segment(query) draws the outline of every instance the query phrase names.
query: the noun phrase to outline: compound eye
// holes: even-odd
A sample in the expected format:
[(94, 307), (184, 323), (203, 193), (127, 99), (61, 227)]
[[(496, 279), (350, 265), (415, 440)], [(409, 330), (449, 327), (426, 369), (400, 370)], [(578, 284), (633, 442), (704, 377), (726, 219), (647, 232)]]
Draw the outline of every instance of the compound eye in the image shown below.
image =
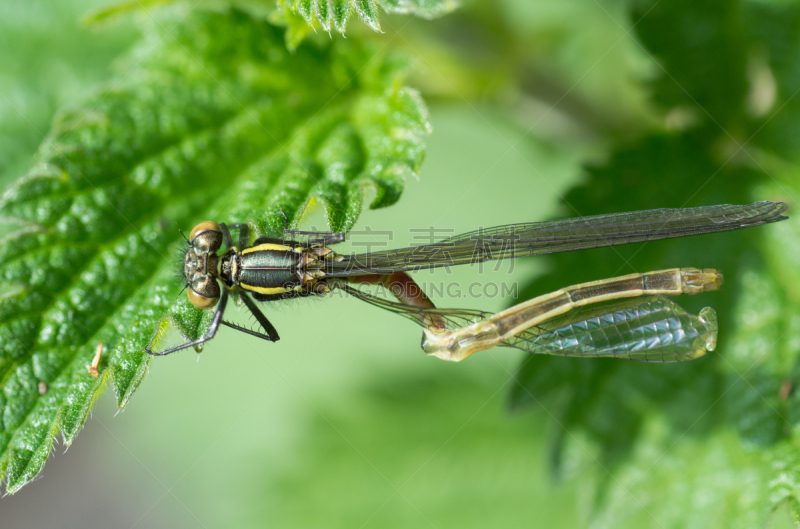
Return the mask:
[(216, 305), (220, 297), (220, 288), (217, 281), (208, 276), (204, 276), (194, 280), (187, 292), (189, 300), (195, 307), (202, 309), (207, 309)]
[(192, 245), (199, 250), (215, 252), (222, 246), (222, 232), (218, 224), (212, 221), (204, 221), (194, 227), (190, 234), (190, 241)]
[(196, 225), (193, 229), (190, 234), (189, 240), (193, 241), (198, 234), (204, 231), (215, 231), (221, 233), (221, 230), (218, 224), (212, 221), (205, 221)]
[(200, 309), (207, 309), (211, 308), (215, 306), (219, 300), (219, 298), (208, 298), (201, 295), (195, 292), (191, 289), (187, 289), (187, 293), (190, 303), (196, 307)]

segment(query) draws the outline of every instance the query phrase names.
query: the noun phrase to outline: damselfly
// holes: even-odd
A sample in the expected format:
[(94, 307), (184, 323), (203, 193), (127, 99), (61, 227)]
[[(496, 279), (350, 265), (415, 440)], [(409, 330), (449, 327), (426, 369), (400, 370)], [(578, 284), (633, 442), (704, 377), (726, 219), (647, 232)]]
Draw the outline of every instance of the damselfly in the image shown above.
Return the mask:
[[(165, 355), (190, 347), (197, 347), (214, 337), (221, 324), (269, 341), (278, 341), (278, 333), (253, 300), (263, 302), (298, 297), (323, 295), (337, 288), (371, 304), (404, 316), (424, 326), (423, 349), (429, 354), (456, 362), (475, 352), (499, 345), (519, 348), (529, 352), (570, 356), (602, 356), (661, 362), (692, 359), (715, 347), (717, 328), (715, 312), (708, 307), (695, 317), (662, 295), (692, 294), (718, 288), (723, 276), (713, 269), (674, 269), (603, 280), (570, 287), (527, 301), (496, 314), (481, 311), (437, 308), (406, 272), (447, 266), (627, 244), (735, 230), (784, 220), (787, 206), (781, 202), (760, 202), (748, 205), (724, 205), (679, 209), (662, 209), (501, 226), (470, 232), (428, 245), (350, 255), (338, 254), (328, 247), (345, 239), (345, 234), (290, 231), (286, 226), (283, 239), (260, 237), (251, 244), (248, 224), (227, 225), (208, 221), (196, 225), (188, 238), (183, 263), (183, 273), (190, 302), (201, 310), (217, 307), (205, 336), (159, 352), (146, 351), (155, 355)], [(230, 292), (235, 292), (256, 319), (262, 331), (247, 329), (223, 319)], [(386, 286), (399, 302), (380, 299), (355, 288), (350, 284), (380, 284)], [(239, 230), (238, 245), (232, 240), (231, 229)], [(227, 251), (218, 256), (224, 242)], [(293, 239), (307, 237), (305, 243)], [(613, 301), (644, 296), (635, 300)]]

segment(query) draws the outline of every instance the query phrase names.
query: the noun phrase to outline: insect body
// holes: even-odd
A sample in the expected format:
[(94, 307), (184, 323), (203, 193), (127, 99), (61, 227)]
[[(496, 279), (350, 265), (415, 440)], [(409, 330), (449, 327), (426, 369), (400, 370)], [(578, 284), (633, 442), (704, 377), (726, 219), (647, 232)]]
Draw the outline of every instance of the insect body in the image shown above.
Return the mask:
[[(165, 355), (188, 347), (200, 345), (214, 336), (220, 324), (226, 325), (241, 331), (273, 342), (279, 340), (279, 334), (253, 301), (271, 301), (326, 293), (331, 290), (323, 276), (324, 261), (336, 255), (324, 246), (325, 242), (337, 242), (344, 239), (343, 234), (324, 234), (321, 244), (305, 245), (297, 242), (263, 237), (256, 240), (253, 245), (249, 245), (249, 229), (246, 224), (228, 225), (205, 221), (195, 226), (187, 240), (188, 247), (184, 255), (183, 270), (189, 300), (196, 308), (205, 309), (218, 307), (206, 336), (185, 344), (158, 353), (148, 352), (155, 355)], [(230, 291), (235, 291), (257, 320), (264, 332), (254, 331), (222, 320)], [(234, 246), (230, 228), (239, 229), (239, 244)], [(224, 254), (218, 255), (224, 241), (227, 249)]]
[[(434, 244), (354, 255), (337, 254), (327, 246), (344, 241), (344, 234), (291, 231), (284, 229), (284, 239), (261, 237), (251, 243), (247, 224), (226, 225), (209, 221), (199, 223), (191, 232), (184, 257), (183, 272), (190, 302), (201, 310), (217, 307), (206, 335), (193, 341), (156, 353), (146, 349), (149, 354), (163, 355), (201, 344), (213, 338), (221, 324), (272, 342), (279, 340), (278, 333), (254, 302), (325, 294), (335, 288), (340, 288), (365, 301), (408, 317), (424, 326), (428, 332), (428, 342), (453, 329), (453, 321), (466, 318), (467, 312), (449, 309), (437, 309), (406, 272), (438, 267), (625, 244), (733, 230), (784, 220), (785, 203), (760, 202), (742, 206), (725, 205), (680, 209), (663, 209), (502, 226), (480, 230), (449, 238)], [(598, 282), (601, 291), (592, 299), (602, 300), (645, 295), (649, 292), (659, 294), (693, 293), (676, 287), (671, 289), (630, 287), (627, 283), (640, 282), (646, 277), (663, 278), (681, 284), (681, 273), (692, 278), (696, 269), (674, 270)], [(236, 292), (261, 326), (263, 332), (247, 329), (222, 319), (230, 292)], [(378, 301), (350, 287), (348, 283), (384, 284), (401, 303)], [(654, 318), (675, 319), (678, 310), (660, 303), (645, 306)], [(523, 324), (513, 336), (521, 335), (535, 319), (522, 317)], [(510, 309), (501, 321), (519, 320), (517, 313)], [(579, 293), (598, 289), (592, 282), (574, 292)], [(233, 243), (230, 229), (239, 230), (238, 246)], [(512, 335), (488, 343), (507, 345)], [(307, 243), (292, 240), (293, 236), (310, 236)], [(574, 300), (564, 299), (564, 306), (581, 306)], [(474, 341), (475, 335), (464, 336), (458, 340)], [(710, 284), (715, 284), (715, 274), (710, 274)], [(470, 312), (469, 322), (479, 317)], [(454, 336), (474, 332), (471, 328)], [(220, 254), (224, 242), (226, 250)]]
[[(292, 241), (282, 241), (277, 239), (259, 238), (252, 247), (247, 244), (248, 230), (247, 225), (233, 225), (241, 231), (239, 247), (232, 245), (229, 228), (225, 225), (207, 221), (199, 224), (192, 230), (187, 251), (184, 258), (184, 275), (187, 280), (189, 300), (198, 308), (211, 308), (220, 300), (221, 291), (218, 281), (228, 288), (249, 292), (257, 301), (269, 301), (326, 292), (330, 290), (324, 281), (317, 281), (319, 274), (315, 274), (325, 257), (335, 255), (323, 246), (308, 247)], [(228, 251), (221, 256), (217, 256), (223, 240), (227, 241)]]

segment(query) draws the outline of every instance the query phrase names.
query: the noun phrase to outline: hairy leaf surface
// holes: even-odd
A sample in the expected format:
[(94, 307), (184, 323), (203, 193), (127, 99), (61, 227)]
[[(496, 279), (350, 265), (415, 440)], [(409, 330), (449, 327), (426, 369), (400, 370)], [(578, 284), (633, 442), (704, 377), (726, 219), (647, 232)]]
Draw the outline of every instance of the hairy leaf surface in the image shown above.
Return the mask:
[(410, 14), (426, 18), (433, 18), (451, 11), (456, 8), (458, 4), (455, 0), (282, 0), (281, 5), (289, 8), (294, 12), (300, 14), (310, 27), (319, 24), (327, 32), (334, 30), (344, 34), (348, 20), (352, 15), (357, 14), (361, 20), (375, 31), (380, 31), (380, 25), (378, 11), (378, 5), (388, 13)]
[[(196, 12), (178, 20), (154, 19), (143, 42), (135, 49), (120, 80), (82, 106), (60, 114), (34, 168), (2, 197), (0, 216), (23, 227), (0, 242), (0, 276), (7, 288), (0, 300), (0, 465), (7, 477), (7, 490), (14, 493), (40, 471), (59, 429), (69, 446), (83, 425), (92, 402), (107, 381), (113, 385), (120, 408), (126, 405), (146, 374), (151, 358), (142, 350), (163, 329), (167, 313), (186, 337), (203, 332), (208, 315), (175, 298), (181, 285), (174, 277), (174, 252), (181, 240), (175, 225), (188, 228), (205, 219), (249, 223), (258, 235), (282, 230), (284, 211), (295, 225), (311, 198), (323, 203), (331, 230), (348, 230), (358, 218), (365, 192), (374, 196), (370, 207), (387, 207), (399, 198), (406, 178), (418, 170), (424, 155), (423, 137), (429, 132), (428, 114), (417, 93), (400, 84), (407, 64), (363, 48), (353, 41), (308, 43), (291, 55), (286, 50), (281, 29), (236, 10)], [(87, 368), (102, 342), (100, 377), (91, 377)]]

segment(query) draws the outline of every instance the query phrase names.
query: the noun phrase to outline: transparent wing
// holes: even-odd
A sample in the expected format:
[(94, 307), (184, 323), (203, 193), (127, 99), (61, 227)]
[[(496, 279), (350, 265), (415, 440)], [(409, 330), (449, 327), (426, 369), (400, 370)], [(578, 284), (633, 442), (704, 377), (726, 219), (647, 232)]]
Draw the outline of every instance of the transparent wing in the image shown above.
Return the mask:
[(781, 202), (759, 202), (748, 205), (724, 205), (679, 209), (662, 209), (565, 219), (533, 223), (516, 224), (483, 229), (452, 237), (435, 244), (346, 256), (340, 256), (343, 260), (326, 262), (326, 276), (335, 277), (419, 270), (452, 265), (476, 263), (493, 260), (620, 245), (734, 230), (785, 220), (786, 204)]
[(651, 362), (678, 362), (697, 358), (715, 349), (718, 329), (716, 313), (712, 308), (706, 307), (697, 315), (689, 313), (670, 299), (662, 296), (654, 296), (634, 299), (605, 305), (583, 307), (521, 333), (506, 341), (501, 345), (517, 348), (533, 354), (585, 357), (608, 357)]
[(454, 330), (471, 324), (491, 316), (493, 313), (485, 311), (467, 309), (423, 308), (399, 303), (379, 298), (339, 281), (336, 286), (361, 300), (378, 307), (395, 313), (407, 318), (424, 327), (429, 327), (432, 320), (443, 323), (443, 329)]
[[(715, 349), (718, 329), (716, 314), (711, 307), (704, 308), (699, 315), (692, 315), (667, 297), (651, 296), (616, 302), (582, 307), (526, 330), (501, 344), (531, 353), (578, 357), (602, 357), (653, 362), (675, 362), (695, 359)], [(491, 316), (490, 312), (475, 310), (434, 309), (414, 307), (378, 298), (343, 283), (340, 287), (359, 299), (412, 320), (428, 329), (432, 321), (443, 322), (446, 330), (456, 330)]]

